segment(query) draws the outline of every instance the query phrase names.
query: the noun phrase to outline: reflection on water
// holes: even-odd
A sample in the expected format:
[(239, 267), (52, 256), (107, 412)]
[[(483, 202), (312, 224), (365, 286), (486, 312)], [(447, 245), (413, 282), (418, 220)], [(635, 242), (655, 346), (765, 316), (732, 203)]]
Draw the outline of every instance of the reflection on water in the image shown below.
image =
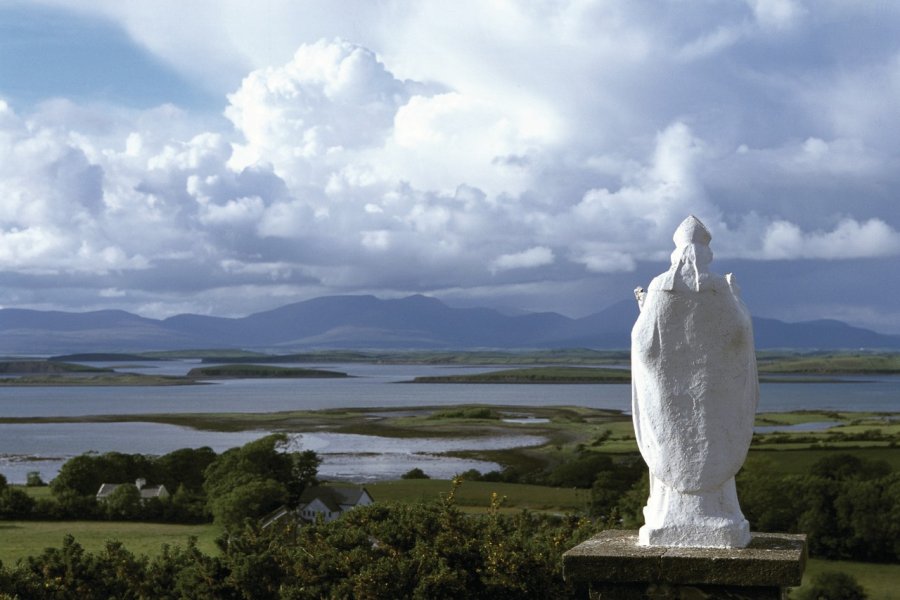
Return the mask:
[[(36, 424), (0, 424), (0, 471), (12, 483), (23, 483), (29, 471), (38, 471), (45, 481), (52, 479), (67, 458), (86, 452), (121, 452), (160, 455), (182, 448), (208, 446), (220, 453), (230, 448), (242, 445), (269, 433), (265, 431), (221, 432), (200, 431), (174, 425), (151, 423), (40, 423)], [(368, 481), (381, 478), (396, 478), (414, 467), (418, 467), (433, 477), (447, 477), (472, 468), (485, 472), (501, 468), (496, 463), (440, 456), (441, 453), (462, 450), (490, 450), (539, 445), (545, 442), (543, 437), (526, 435), (462, 438), (398, 438), (325, 432), (292, 434), (291, 449), (313, 450), (324, 459), (320, 471), (322, 477)]]

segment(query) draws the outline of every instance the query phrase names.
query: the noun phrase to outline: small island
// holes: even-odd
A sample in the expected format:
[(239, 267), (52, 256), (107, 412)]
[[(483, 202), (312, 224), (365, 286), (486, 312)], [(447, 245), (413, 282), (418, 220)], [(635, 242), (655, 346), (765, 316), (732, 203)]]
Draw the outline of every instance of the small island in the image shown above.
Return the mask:
[(297, 368), (252, 364), (229, 364), (217, 366), (201, 367), (192, 369), (188, 372), (186, 377), (190, 379), (273, 378), (341, 378), (348, 377), (348, 373), (321, 369)]
[(113, 369), (94, 367), (84, 365), (65, 362), (52, 362), (45, 360), (26, 360), (12, 360), (0, 361), (0, 374), (21, 375), (33, 375), (95, 373), (111, 373)]
[(184, 376), (162, 375), (147, 375), (139, 373), (121, 372), (108, 368), (101, 368), (69, 363), (37, 359), (0, 361), (0, 386), (163, 386), (204, 384), (204, 380), (227, 379), (290, 378), (339, 378), (348, 377), (348, 373), (319, 369), (293, 368), (253, 364), (237, 364), (194, 368)]
[(35, 359), (33, 360), (18, 360), (0, 361), (0, 385), (20, 387), (25, 386), (98, 386), (181, 385), (194, 383), (182, 377), (151, 376), (132, 373), (120, 373), (108, 368), (102, 368), (76, 364)]
[(606, 384), (612, 383), (627, 384), (631, 379), (629, 370), (625, 369), (579, 367), (535, 367), (529, 368), (500, 370), (486, 373), (416, 377), (411, 383), (469, 383), (502, 384)]

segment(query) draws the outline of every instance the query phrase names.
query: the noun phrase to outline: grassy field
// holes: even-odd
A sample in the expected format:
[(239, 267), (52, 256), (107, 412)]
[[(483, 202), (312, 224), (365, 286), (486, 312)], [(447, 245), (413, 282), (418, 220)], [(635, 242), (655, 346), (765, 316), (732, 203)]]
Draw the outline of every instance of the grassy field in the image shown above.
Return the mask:
[[(571, 488), (555, 488), (542, 486), (496, 482), (464, 481), (457, 489), (454, 496), (456, 504), (462, 507), (486, 509), (490, 506), (493, 492), (504, 499), (502, 506), (508, 509), (520, 510), (525, 509), (542, 512), (548, 512), (565, 514), (584, 510), (589, 498), (589, 490), (578, 490)], [(450, 493), (452, 483), (446, 480), (413, 479), (373, 483), (365, 486), (376, 501), (409, 503), (426, 502), (437, 500)]]
[(764, 373), (798, 373), (821, 374), (889, 374), (900, 373), (900, 353), (881, 353), (877, 354), (869, 353), (838, 353), (834, 354), (765, 357), (759, 356), (759, 372)]
[(764, 468), (770, 470), (776, 474), (802, 475), (808, 473), (811, 466), (819, 460), (833, 454), (837, 451), (852, 454), (865, 459), (886, 461), (896, 471), (900, 470), (900, 447), (889, 448), (881, 447), (869, 448), (812, 449), (806, 448), (794, 450), (775, 450), (751, 449), (743, 468), (753, 470)]
[(845, 561), (831, 561), (816, 559), (810, 559), (807, 564), (803, 579), (804, 586), (808, 585), (817, 574), (827, 571), (838, 571), (846, 573), (856, 578), (859, 583), (864, 587), (870, 600), (900, 600), (900, 565), (864, 563)]
[(210, 524), (198, 525), (182, 525), (124, 522), (86, 521), (51, 521), (0, 521), (0, 561), (11, 566), (19, 558), (39, 554), (47, 547), (61, 547), (64, 535), (71, 534), (87, 551), (96, 552), (102, 550), (109, 539), (122, 542), (126, 548), (136, 554), (156, 555), (165, 544), (173, 546), (186, 544), (189, 537), (197, 537), (199, 547), (204, 553), (213, 554), (219, 552), (214, 541), (221, 533), (218, 527)]

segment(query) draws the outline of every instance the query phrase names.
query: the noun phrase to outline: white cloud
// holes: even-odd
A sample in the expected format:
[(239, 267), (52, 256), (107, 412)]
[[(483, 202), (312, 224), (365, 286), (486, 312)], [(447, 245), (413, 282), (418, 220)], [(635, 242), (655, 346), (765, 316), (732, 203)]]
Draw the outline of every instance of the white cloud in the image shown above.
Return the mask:
[(852, 219), (842, 219), (832, 231), (818, 231), (805, 233), (797, 225), (783, 221), (775, 221), (768, 226), (763, 237), (761, 254), (761, 258), (778, 260), (793, 259), (843, 259), (894, 256), (900, 254), (900, 233), (879, 219), (871, 219), (861, 223)]
[(778, 30), (789, 28), (795, 25), (797, 21), (806, 15), (808, 11), (801, 3), (794, 0), (748, 0), (757, 21), (762, 27)]
[(711, 228), (719, 227), (718, 212), (709, 200), (697, 175), (697, 164), (703, 154), (703, 144), (683, 122), (675, 122), (656, 134), (655, 145), (647, 163), (629, 171), (621, 186), (616, 189), (598, 188), (588, 190), (579, 202), (569, 210), (552, 217), (550, 228), (554, 242), (571, 248), (570, 259), (595, 272), (614, 272), (633, 269), (639, 259), (655, 258), (670, 251), (671, 233), (688, 214), (700, 216)]
[(238, 225), (246, 223), (256, 223), (265, 210), (265, 205), (262, 199), (256, 195), (252, 197), (243, 197), (227, 201), (224, 205), (208, 203), (203, 204), (199, 217), (200, 223), (211, 225)]
[(711, 56), (734, 45), (749, 33), (749, 29), (746, 24), (721, 26), (711, 32), (706, 33), (678, 49), (677, 57), (682, 60), (690, 61)]
[(544, 266), (554, 263), (555, 257), (553, 251), (549, 248), (542, 246), (536, 246), (520, 252), (502, 255), (493, 260), (491, 264), (492, 271), (502, 271), (514, 269), (526, 269)]
[[(0, 263), (5, 273), (77, 276), (98, 290), (129, 290), (122, 299), (161, 311), (154, 294), (175, 306), (206, 306), (203, 292), (233, 307), (228, 290), (243, 290), (253, 304), (268, 298), (261, 288), (296, 295), (367, 290), (389, 293), (442, 290), (528, 290), (544, 277), (558, 290), (576, 280), (604, 281), (667, 259), (673, 229), (688, 214), (696, 214), (712, 229), (719, 258), (786, 261), (896, 256), (899, 220), (893, 191), (900, 187), (900, 62), (892, 35), (900, 11), (879, 14), (842, 3), (825, 3), (824, 9), (789, 0), (749, 0), (744, 3), (553, 2), (351, 3), (352, 11), (312, 2), (270, 2), (262, 9), (239, 1), (134, 3), (45, 0), (51, 4), (111, 18), (149, 50), (198, 82), (223, 92), (224, 119), (199, 119), (172, 105), (146, 110), (81, 105), (61, 98), (15, 111), (0, 100)], [(842, 25), (854, 18), (870, 27), (866, 39)]]
[(390, 74), (372, 51), (349, 42), (320, 40), (316, 43), (302, 45), (286, 65), (256, 70), (246, 77), (237, 91), (230, 95), (225, 114), (246, 139), (247, 143), (238, 147), (234, 164), (237, 168), (263, 161), (271, 163), (281, 177), (294, 182), (314, 180), (323, 182), (330, 164), (341, 160), (345, 153), (372, 146), (380, 146), (391, 128), (396, 111), (419, 86), (398, 80)]

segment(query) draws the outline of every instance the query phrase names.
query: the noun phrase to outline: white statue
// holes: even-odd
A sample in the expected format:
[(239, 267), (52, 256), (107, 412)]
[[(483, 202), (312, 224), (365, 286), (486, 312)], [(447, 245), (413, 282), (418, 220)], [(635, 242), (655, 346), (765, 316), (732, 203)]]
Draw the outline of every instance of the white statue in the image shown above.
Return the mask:
[(710, 233), (697, 218), (690, 216), (678, 227), (673, 238), (676, 246), (669, 270), (653, 279), (645, 293), (640, 287), (635, 292), (641, 311), (632, 331), (633, 420), (639, 449), (650, 470), (650, 495), (644, 510), (645, 524), (639, 531), (639, 544), (651, 546), (713, 547), (745, 547), (750, 541), (749, 526), (739, 507), (734, 478), (745, 459), (750, 444), (759, 391), (751, 319), (739, 296), (737, 285), (731, 274), (723, 277), (707, 270), (713, 255), (709, 247)]

